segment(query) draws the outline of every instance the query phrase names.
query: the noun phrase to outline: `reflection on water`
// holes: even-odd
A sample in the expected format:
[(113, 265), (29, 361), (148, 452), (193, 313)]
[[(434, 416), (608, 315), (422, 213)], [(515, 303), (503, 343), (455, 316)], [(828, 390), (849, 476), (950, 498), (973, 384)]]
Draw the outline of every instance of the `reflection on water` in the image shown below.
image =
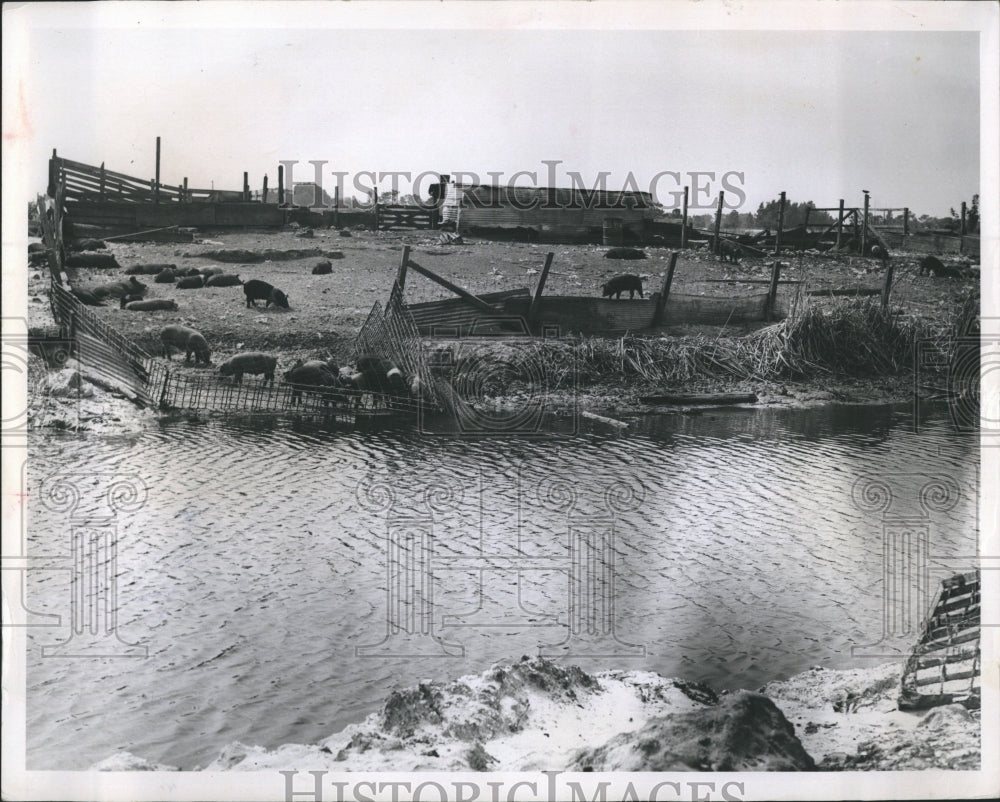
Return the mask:
[[(885, 656), (909, 647), (913, 639), (913, 611), (885, 623), (883, 547), (893, 516), (921, 516), (926, 537), (911, 539), (895, 574), (925, 593), (945, 574), (970, 567), (976, 540), (976, 452), (970, 439), (953, 436), (944, 420), (930, 420), (915, 435), (906, 409), (832, 407), (812, 410), (730, 410), (637, 419), (625, 434), (598, 425), (574, 437), (487, 440), (421, 436), (408, 429), (367, 433), (271, 420), (168, 424), (137, 437), (33, 439), (29, 553), (54, 569), (30, 572), (28, 604), (38, 614), (62, 614), (61, 626), (30, 630), (28, 717), (29, 769), (81, 769), (123, 748), (145, 758), (188, 768), (208, 763), (226, 743), (313, 742), (374, 710), (389, 690), (428, 678), (442, 679), (480, 671), (493, 661), (541, 651), (593, 669), (642, 668), (708, 682), (719, 688), (753, 687), (815, 666), (844, 667), (872, 664), (850, 650)], [(40, 650), (68, 640), (91, 656), (42, 658)], [(52, 481), (66, 475), (80, 497), (53, 501)], [(118, 620), (102, 619), (101, 594), (114, 586)], [(146, 658), (112, 656), (110, 642), (143, 646)], [(879, 485), (858, 486), (864, 477), (884, 480), (890, 505), (880, 507)], [(920, 489), (938, 482), (951, 503)], [(109, 491), (115, 480), (141, 489)]]

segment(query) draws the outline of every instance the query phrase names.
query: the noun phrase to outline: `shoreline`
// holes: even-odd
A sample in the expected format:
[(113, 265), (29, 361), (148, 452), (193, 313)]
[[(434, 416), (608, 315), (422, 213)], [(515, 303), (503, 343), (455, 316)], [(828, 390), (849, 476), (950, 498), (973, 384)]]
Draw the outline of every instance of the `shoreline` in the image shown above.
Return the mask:
[(829, 670), (818, 666), (786, 680), (771, 682), (759, 689), (717, 693), (706, 685), (644, 671), (605, 670), (592, 674), (542, 658), (525, 658), (498, 662), (485, 671), (448, 682), (428, 681), (389, 693), (377, 711), (314, 744), (287, 743), (270, 749), (236, 742), (224, 746), (208, 766), (185, 769), (154, 763), (128, 752), (118, 752), (90, 767), (97, 771), (173, 770), (256, 771), (295, 767), (331, 771), (799, 771), (975, 769), (980, 766), (980, 713), (952, 705), (916, 713), (896, 710), (901, 662), (861, 669)]

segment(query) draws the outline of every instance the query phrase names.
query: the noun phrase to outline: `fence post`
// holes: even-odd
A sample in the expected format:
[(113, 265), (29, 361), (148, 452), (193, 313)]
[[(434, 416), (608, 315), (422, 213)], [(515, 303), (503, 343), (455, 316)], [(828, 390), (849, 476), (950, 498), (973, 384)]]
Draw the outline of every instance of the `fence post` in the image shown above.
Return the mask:
[(780, 254), (786, 199), (786, 191), (781, 191), (779, 197), (779, 212), (777, 230), (775, 244), (775, 256), (779, 256)]
[(539, 311), (541, 298), (554, 256), (554, 252), (548, 252), (546, 257), (545, 262), (528, 311), (528, 322), (529, 331), (533, 329), (535, 320)]
[(718, 205), (714, 225), (713, 251), (717, 256), (720, 252), (720, 230), (724, 195), (724, 191), (720, 189)]
[(904, 208), (903, 227), (903, 243), (905, 247), (909, 234), (909, 207)]
[(776, 259), (772, 266), (771, 280), (766, 303), (766, 320), (770, 322), (773, 318), (776, 301), (776, 297), (781, 267), (780, 259)]
[(266, 173), (263, 178), (262, 190), (262, 194), (261, 199), (262, 204), (267, 204), (268, 184), (268, 177)]
[(183, 182), (183, 202), (189, 202), (188, 187), (188, 177), (184, 177)]
[(53, 149), (51, 157), (49, 161), (47, 194), (50, 198), (54, 198), (56, 193), (56, 186), (59, 167), (57, 154), (57, 150)]
[(885, 278), (881, 298), (881, 304), (883, 311), (888, 309), (889, 300), (893, 277), (893, 263), (890, 261), (887, 266)]
[(279, 207), (283, 206), (285, 201), (284, 194), (284, 170), (283, 165), (279, 165), (278, 170), (278, 203)]
[(243, 174), (243, 202), (250, 202), (250, 193), (248, 177), (248, 172), (245, 171)]
[(684, 187), (682, 214), (682, 227), (680, 243), (681, 249), (685, 249), (687, 245), (688, 205), (689, 195), (689, 186)]
[(678, 256), (678, 251), (672, 252), (659, 298), (657, 300), (651, 328), (656, 328), (661, 324), (664, 311), (671, 287)]
[(404, 290), (410, 252), (411, 249), (409, 245), (404, 245), (402, 253), (401, 260), (397, 275), (397, 283), (401, 294)]
[(964, 237), (967, 233), (967, 205), (965, 201), (962, 201), (961, 206), (961, 215), (960, 219), (961, 223), (960, 234)]
[(155, 167), (155, 176), (154, 199), (154, 203), (159, 203), (159, 195), (161, 174), (160, 170), (161, 144), (161, 137), (157, 135), (156, 140)]
[(859, 254), (864, 255), (866, 249), (870, 210), (870, 196), (868, 190), (863, 190), (864, 194), (864, 202), (863, 221), (861, 233), (860, 248)]
[(105, 200), (106, 192), (106, 180), (105, 163), (102, 161), (100, 169), (100, 198), (102, 201)]

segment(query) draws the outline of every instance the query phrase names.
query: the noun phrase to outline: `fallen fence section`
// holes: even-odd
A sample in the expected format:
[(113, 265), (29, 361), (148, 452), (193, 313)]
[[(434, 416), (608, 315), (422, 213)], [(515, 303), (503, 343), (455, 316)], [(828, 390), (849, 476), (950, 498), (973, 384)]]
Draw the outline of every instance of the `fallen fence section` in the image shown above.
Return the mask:
[(959, 703), (969, 708), (979, 708), (981, 703), (980, 608), (980, 574), (977, 570), (943, 580), (920, 639), (904, 668), (898, 704), (900, 710), (913, 710), (954, 703)]

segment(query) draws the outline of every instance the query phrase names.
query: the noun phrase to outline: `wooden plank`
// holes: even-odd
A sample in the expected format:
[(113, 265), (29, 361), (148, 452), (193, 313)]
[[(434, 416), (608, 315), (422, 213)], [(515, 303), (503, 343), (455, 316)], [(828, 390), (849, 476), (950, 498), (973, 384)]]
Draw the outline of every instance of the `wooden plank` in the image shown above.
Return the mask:
[(397, 278), (396, 281), (399, 287), (401, 294), (405, 289), (405, 282), (411, 249), (409, 245), (404, 245), (400, 263), (397, 274)]
[(478, 309), (491, 314), (495, 314), (496, 310), (487, 303), (478, 297), (427, 269), (409, 259), (409, 267), (429, 279), (439, 284), (460, 297)]

